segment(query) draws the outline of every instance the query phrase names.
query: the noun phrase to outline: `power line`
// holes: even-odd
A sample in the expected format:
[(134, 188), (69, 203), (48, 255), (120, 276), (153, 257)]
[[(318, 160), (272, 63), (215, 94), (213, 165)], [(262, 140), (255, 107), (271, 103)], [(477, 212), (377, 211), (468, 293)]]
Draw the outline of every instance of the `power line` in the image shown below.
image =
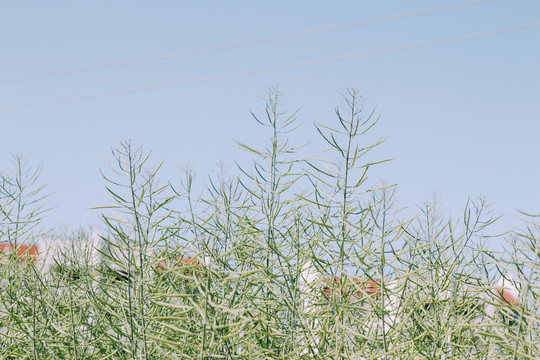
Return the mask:
[(219, 45), (203, 48), (175, 52), (127, 60), (77, 68), (68, 69), (59, 71), (5, 79), (0, 79), (0, 84), (15, 83), (62, 76), (93, 71), (144, 63), (166, 59), (215, 51), (222, 50), (292, 38), (339, 30), (395, 20), (416, 16), (429, 14), (466, 7), (494, 2), (495, 0), (477, 0), (457, 4), (415, 11), (354, 22), (313, 29), (261, 38)]
[(225, 74), (202, 77), (152, 85), (148, 86), (132, 88), (109, 92), (105, 92), (72, 97), (54, 99), (38, 102), (22, 103), (0, 107), (0, 111), (21, 109), (40, 106), (66, 103), (87, 100), (130, 94), (191, 84), (206, 82), (262, 73), (277, 71), (308, 66), (352, 59), (373, 55), (396, 52), (437, 45), (472, 39), (485, 37), (540, 27), (540, 22), (482, 32), (479, 32), (411, 44), (381, 49), (367, 51), (331, 57), (292, 63)]

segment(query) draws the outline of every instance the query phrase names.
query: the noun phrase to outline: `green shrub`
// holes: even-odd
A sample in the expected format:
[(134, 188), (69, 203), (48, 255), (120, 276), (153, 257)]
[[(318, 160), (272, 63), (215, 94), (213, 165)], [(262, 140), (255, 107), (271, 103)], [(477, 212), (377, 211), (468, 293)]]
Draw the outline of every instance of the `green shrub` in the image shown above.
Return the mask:
[[(500, 254), (480, 247), (494, 220), (484, 200), (469, 201), (460, 222), (440, 216), (436, 201), (429, 202), (412, 218), (402, 219), (397, 207), (395, 186), (370, 187), (367, 182), (369, 170), (387, 160), (371, 160), (372, 151), (384, 141), (366, 142), (367, 135), (379, 119), (374, 112), (364, 113), (361, 96), (353, 89), (344, 94), (344, 107), (337, 109), (335, 124), (316, 124), (317, 131), (330, 148), (326, 161), (298, 157), (298, 148), (289, 143), (297, 126), (297, 113), (282, 114), (279, 93), (271, 89), (264, 113), (253, 117), (270, 135), (260, 147), (237, 143), (255, 157), (251, 168), (239, 168), (238, 176), (222, 173), (211, 179), (201, 196), (194, 196), (193, 175), (187, 171), (179, 186), (158, 180), (159, 167), (150, 167), (150, 154), (126, 141), (113, 151), (113, 165), (103, 173), (111, 203), (101, 208), (104, 227), (98, 247), (87, 230), (61, 236), (79, 245), (92, 243), (84, 255), (67, 252), (49, 268), (41, 268), (39, 262), (4, 261), (0, 269), (0, 358), (11, 359), (393, 359), (540, 359), (540, 281), (540, 225), (536, 217), (524, 214), (524, 230), (510, 232), (506, 239), (514, 250)], [(32, 191), (26, 193), (16, 178), (2, 174), (0, 240), (17, 244), (39, 240), (41, 234), (35, 230), (42, 212), (35, 198), (41, 188), (33, 188), (39, 173), (32, 173), (26, 178)], [(503, 300), (504, 292), (519, 289), (519, 305)], [(505, 279), (504, 289), (495, 287), (499, 279)]]

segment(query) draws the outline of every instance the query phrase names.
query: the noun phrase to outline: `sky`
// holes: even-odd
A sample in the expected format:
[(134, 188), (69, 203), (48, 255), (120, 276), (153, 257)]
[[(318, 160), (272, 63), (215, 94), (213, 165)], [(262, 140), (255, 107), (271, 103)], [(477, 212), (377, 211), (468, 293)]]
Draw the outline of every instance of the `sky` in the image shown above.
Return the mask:
[(282, 95), (283, 109), (291, 113), (297, 110), (301, 125), (290, 141), (310, 144), (299, 151), (305, 156), (319, 156), (324, 145), (313, 128), (314, 121), (329, 124), (336, 121), (335, 107), (343, 103), (341, 96), (347, 88), (356, 88), (362, 94), (366, 113), (374, 109), (381, 118), (371, 135), (387, 139), (373, 156), (394, 159), (371, 172), (369, 184), (397, 184), (400, 208), (413, 212), (437, 192), (443, 213), (460, 217), (468, 198), (487, 197), (494, 214), (502, 216), (497, 229), (504, 230), (521, 225), (517, 210), (540, 214), (540, 140), (540, 1), (453, 1), (278, 1), (264, 2), (242, 1), (99, 1), (1, 1), (0, 18), (0, 171), (12, 172), (11, 155), (22, 154), (31, 165), (43, 167), (40, 180), (52, 194), (42, 205), (51, 208), (43, 220), (43, 227), (101, 226), (97, 211), (90, 208), (109, 204), (100, 172), (112, 160), (111, 149), (128, 139), (152, 152), (152, 162), (165, 161), (160, 175), (164, 180), (178, 181), (183, 167), (191, 167), (202, 184), (223, 162), (234, 171), (235, 161), (246, 162), (250, 157), (239, 149), (234, 140), (260, 145), (267, 135), (250, 116), (263, 112), (267, 90), (276, 86)]

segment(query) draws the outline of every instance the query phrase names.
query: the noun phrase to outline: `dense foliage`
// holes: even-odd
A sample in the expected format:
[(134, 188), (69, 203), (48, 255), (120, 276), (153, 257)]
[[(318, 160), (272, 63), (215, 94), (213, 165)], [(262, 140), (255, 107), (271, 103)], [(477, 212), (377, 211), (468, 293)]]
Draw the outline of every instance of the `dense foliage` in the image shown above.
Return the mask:
[[(453, 359), (540, 359), (540, 223), (524, 213), (523, 228), (504, 235), (514, 252), (500, 253), (483, 249), (482, 244), (493, 222), (484, 200), (469, 201), (461, 220), (446, 219), (438, 213), (436, 201), (428, 202), (413, 218), (401, 219), (396, 203), (395, 186), (368, 186), (369, 169), (385, 161), (368, 160), (382, 140), (365, 142), (379, 118), (372, 112), (365, 114), (359, 94), (351, 89), (344, 94), (344, 106), (337, 109), (335, 123), (314, 125), (328, 146), (328, 159), (298, 159), (296, 148), (288, 142), (296, 127), (296, 114), (282, 114), (277, 91), (270, 91), (265, 112), (253, 118), (269, 131), (269, 138), (259, 147), (238, 143), (255, 157), (251, 168), (239, 168), (238, 176), (222, 172), (211, 180), (200, 196), (195, 195), (192, 173), (186, 172), (180, 184), (159, 182), (159, 167), (150, 166), (149, 154), (125, 141), (113, 151), (113, 165), (103, 173), (111, 203), (101, 208), (104, 229), (97, 247), (88, 230), (62, 236), (72, 239), (73, 248), (44, 272), (39, 261), (22, 261), (15, 253), (3, 254), (0, 269), (0, 358), (5, 359)], [(18, 158), (14, 175), (2, 174), (0, 193), (0, 240), (13, 244), (30, 243), (44, 235), (36, 231), (43, 212), (40, 205), (42, 187), (36, 186), (38, 171), (30, 169)], [(504, 301), (495, 284), (501, 279), (520, 292), (517, 302)]]

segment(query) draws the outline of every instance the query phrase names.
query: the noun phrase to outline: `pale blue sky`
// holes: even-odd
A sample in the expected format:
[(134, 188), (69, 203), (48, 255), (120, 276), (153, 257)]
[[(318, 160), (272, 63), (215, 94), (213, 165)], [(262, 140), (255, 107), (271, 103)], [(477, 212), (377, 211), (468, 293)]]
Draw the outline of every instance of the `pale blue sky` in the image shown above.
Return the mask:
[[(312, 156), (322, 146), (313, 129), (312, 120), (331, 123), (343, 89), (354, 86), (364, 94), (366, 109), (376, 108), (383, 115), (373, 134), (388, 139), (376, 155), (396, 159), (373, 172), (369, 182), (398, 183), (400, 205), (413, 209), (431, 196), (432, 191), (440, 192), (445, 211), (458, 215), (469, 196), (485, 195), (493, 204), (494, 213), (504, 215), (500, 228), (516, 226), (515, 209), (540, 213), (540, 141), (540, 1), (343, 1), (339, 2), (317, 1), (215, 1), (195, 2), (173, 1), (2, 1), (0, 15), (0, 122), (1, 126), (0, 169), (10, 170), (10, 154), (26, 154), (31, 163), (43, 165), (42, 179), (54, 193), (45, 204), (55, 208), (46, 216), (45, 225), (98, 225), (97, 213), (87, 208), (108, 204), (98, 169), (121, 139), (130, 139), (152, 151), (154, 161), (166, 160), (161, 178), (173, 181), (178, 175), (178, 167), (193, 166), (201, 183), (220, 161), (246, 160), (232, 139), (255, 144), (266, 135), (251, 120), (249, 110), (263, 109), (265, 92), (274, 85), (282, 90), (286, 107), (292, 111), (300, 108), (299, 117), (303, 124), (294, 141), (313, 140), (303, 152)], [(207, 52), (53, 76), (42, 75), (217, 46), (453, 5), (466, 4), (455, 8), (358, 26)], [(381, 53), (245, 75), (239, 73), (374, 51)], [(100, 96), (108, 93), (174, 83), (200, 78), (208, 80), (113, 96)], [(460, 36), (502, 30), (496, 34), (459, 40)], [(399, 47), (434, 41), (431, 45), (400, 50)], [(101, 97), (76, 101), (72, 98), (97, 95)], [(516, 31), (504, 30), (529, 24), (533, 26)], [(224, 74), (239, 75), (219, 79)], [(437, 43), (441, 38), (453, 41)]]

